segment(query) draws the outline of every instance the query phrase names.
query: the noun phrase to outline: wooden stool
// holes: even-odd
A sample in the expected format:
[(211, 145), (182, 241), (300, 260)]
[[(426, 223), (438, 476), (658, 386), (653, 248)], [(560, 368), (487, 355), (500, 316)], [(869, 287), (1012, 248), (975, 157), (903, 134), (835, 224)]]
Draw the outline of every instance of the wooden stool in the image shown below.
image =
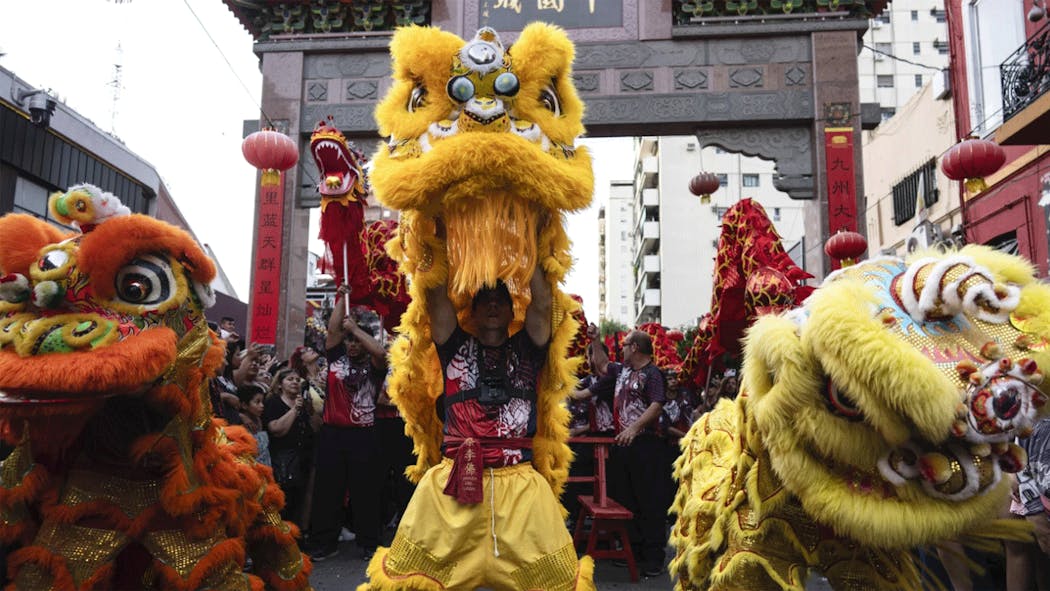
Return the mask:
[[(575, 437), (570, 442), (594, 444), (595, 474), (591, 477), (575, 477), (568, 480), (579, 482), (593, 482), (595, 495), (579, 495), (578, 499), (581, 505), (574, 532), (573, 539), (578, 550), (586, 538), (585, 553), (595, 559), (622, 559), (626, 561), (632, 583), (639, 580), (638, 572), (627, 530), (627, 522), (633, 519), (633, 513), (614, 500), (609, 498), (606, 493), (606, 478), (605, 461), (608, 456), (608, 446), (615, 441), (610, 437)], [(588, 516), (591, 520), (591, 528), (586, 532), (585, 523)], [(615, 549), (613, 542), (619, 540), (621, 549)], [(607, 544), (607, 548), (598, 548), (599, 542)]]

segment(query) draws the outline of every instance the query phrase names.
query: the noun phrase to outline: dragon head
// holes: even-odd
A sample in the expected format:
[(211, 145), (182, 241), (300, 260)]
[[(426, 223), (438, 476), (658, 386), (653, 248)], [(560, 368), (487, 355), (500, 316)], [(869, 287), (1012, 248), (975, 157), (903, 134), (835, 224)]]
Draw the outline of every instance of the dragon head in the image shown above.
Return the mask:
[(407, 274), (429, 270), (433, 250), (444, 249), (442, 244), (423, 243), (435, 234), (435, 219), (441, 219), (449, 245), (463, 245), (448, 251), (449, 287), (454, 298), (468, 298), (483, 285), (503, 280), (515, 296), (526, 287), (541, 248), (567, 251), (567, 238), (561, 235), (554, 246), (533, 239), (546, 220), (590, 204), (594, 179), (587, 150), (573, 145), (582, 132), (583, 105), (576, 94), (571, 75), (573, 46), (561, 29), (538, 22), (525, 28), (513, 46), (506, 49), (495, 31), (483, 27), (469, 42), (437, 29), (416, 27), (398, 29), (392, 41), (393, 85), (375, 112), (381, 134), (390, 138), (375, 157), (371, 180), (377, 198), (388, 206), (402, 211), (400, 258)]
[(367, 179), (362, 166), (366, 159), (363, 154), (354, 147), (337, 128), (322, 119), (315, 128), (310, 138), (310, 149), (321, 176), (318, 189), (323, 198), (337, 198), (345, 196), (362, 202), (368, 193)]
[(1050, 289), (1035, 282), (1031, 267), (1022, 259), (981, 247), (967, 247), (955, 253), (936, 253), (910, 259), (879, 258), (835, 272), (802, 306), (785, 315), (761, 317), (748, 334), (743, 381), (756, 426), (778, 477), (816, 520), (851, 538), (882, 547), (906, 547), (951, 538), (997, 513), (1009, 487), (1001, 474), (1020, 470), (1025, 464), (1024, 452), (1011, 441), (1029, 433), (1047, 397), (1042, 371), (1050, 360)]
[(42, 220), (15, 213), (0, 219), (0, 419), (10, 420), (40, 416), (82, 416), (98, 409), (107, 397), (156, 395), (154, 402), (190, 419), (206, 411), (207, 391), (181, 391), (191, 382), (206, 388), (206, 379), (186, 380), (186, 372), (199, 372), (207, 354), (213, 368), (223, 349), (208, 329), (203, 310), (215, 302), (209, 283), (216, 273), (213, 263), (186, 232), (144, 215), (130, 215), (115, 196), (88, 185), (80, 185), (50, 198), (51, 214), (64, 223), (76, 222), (84, 233), (66, 234)]

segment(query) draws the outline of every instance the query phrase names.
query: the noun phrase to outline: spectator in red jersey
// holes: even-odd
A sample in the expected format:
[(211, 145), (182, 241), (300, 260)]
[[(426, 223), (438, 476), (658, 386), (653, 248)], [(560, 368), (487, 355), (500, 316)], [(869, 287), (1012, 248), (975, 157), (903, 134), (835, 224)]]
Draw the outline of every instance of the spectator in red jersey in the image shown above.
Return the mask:
[(386, 370), (385, 350), (372, 334), (358, 324), (355, 317), (346, 317), (344, 300), (349, 293), (349, 286), (343, 285), (337, 289), (338, 296), (329, 323), (326, 344), (328, 364), (327, 396), (324, 404), (323, 425), (318, 436), (318, 450), (311, 516), (311, 556), (316, 562), (335, 555), (344, 513), (344, 501), (348, 489), (352, 510), (356, 540), (362, 559), (370, 559), (378, 544), (382, 526), (380, 497), (383, 480), (379, 438), (375, 420), (377, 400)]

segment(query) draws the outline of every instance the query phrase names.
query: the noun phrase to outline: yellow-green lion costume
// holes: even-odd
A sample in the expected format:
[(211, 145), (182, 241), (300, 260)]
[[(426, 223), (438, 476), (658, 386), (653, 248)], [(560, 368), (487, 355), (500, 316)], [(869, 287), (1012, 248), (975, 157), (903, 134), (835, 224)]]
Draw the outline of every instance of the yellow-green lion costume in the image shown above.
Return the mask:
[[(441, 461), (442, 426), (434, 407), (443, 390), (443, 374), (431, 336), (427, 300), (428, 290), (445, 283), (464, 330), (471, 332), (469, 313), (472, 296), (482, 287), (504, 281), (512, 297), (514, 312), (510, 333), (520, 330), (531, 295), (528, 284), (538, 263), (552, 288), (551, 339), (536, 399), (537, 430), (532, 442), (532, 465), (558, 497), (567, 477), (571, 453), (566, 443), (568, 414), (561, 403), (574, 383), (575, 361), (565, 355), (578, 327), (569, 315), (579, 305), (558, 288), (571, 263), (563, 213), (587, 207), (593, 192), (593, 175), (587, 150), (573, 145), (582, 132), (583, 106), (572, 84), (573, 45), (559, 28), (538, 23), (526, 27), (512, 47), (505, 49), (495, 31), (484, 27), (470, 42), (434, 28), (409, 27), (398, 30), (392, 39), (393, 85), (375, 112), (381, 135), (390, 138), (375, 157), (370, 179), (379, 201), (402, 212), (398, 235), (387, 247), (410, 281), (411, 301), (390, 354), (393, 370), (388, 389), (404, 417), (419, 460), (405, 472), (416, 482)], [(368, 569), (373, 589), (445, 589), (445, 568), (422, 548), (412, 548), (414, 566), (430, 575), (406, 581), (405, 572), (392, 571), (381, 548)], [(579, 589), (592, 589), (589, 558), (579, 565)], [(569, 546), (560, 558), (576, 564), (575, 551)]]
[(684, 439), (676, 473), (680, 486), (673, 510), (679, 515), (670, 538), (677, 551), (671, 567), (676, 589), (803, 589), (808, 569), (820, 570), (836, 589), (922, 589), (924, 574), (909, 550), (952, 540), (976, 547), (991, 547), (998, 538), (1025, 534), (994, 520), (1007, 501), (1009, 484), (1002, 472), (1016, 472), (1026, 464), (1023, 451), (1011, 441), (1029, 433), (1046, 399), (1041, 368), (1047, 367), (1050, 330), (1050, 288), (1035, 281), (1031, 266), (1021, 259), (982, 247), (967, 247), (958, 252), (929, 254), (908, 259), (879, 258), (833, 273), (803, 306), (782, 315), (761, 317), (747, 335), (741, 396), (734, 402), (724, 401), (695, 425)]

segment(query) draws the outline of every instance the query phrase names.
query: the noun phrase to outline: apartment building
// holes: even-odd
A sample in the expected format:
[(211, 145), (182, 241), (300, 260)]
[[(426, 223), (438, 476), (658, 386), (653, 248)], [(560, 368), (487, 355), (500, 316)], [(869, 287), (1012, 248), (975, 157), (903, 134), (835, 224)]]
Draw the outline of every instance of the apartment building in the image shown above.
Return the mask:
[(943, 77), (949, 61), (946, 20), (943, 0), (894, 0), (887, 9), (869, 23), (869, 29), (863, 36), (861, 49), (858, 55), (858, 71), (860, 82), (860, 99), (862, 103), (879, 103), (883, 121), (889, 119), (934, 77)]
[[(789, 248), (803, 239), (802, 204), (773, 188), (774, 163), (755, 158), (748, 158), (713, 147), (701, 150), (694, 136), (639, 137), (635, 143), (636, 163), (632, 181), (616, 181), (610, 188), (610, 203), (604, 211), (605, 279), (605, 306), (601, 316), (631, 325), (654, 321), (672, 327), (694, 327), (699, 316), (709, 310), (715, 256), (721, 230), (720, 219), (730, 206), (743, 198), (753, 198), (762, 204)], [(700, 169), (719, 175), (721, 185), (706, 205), (688, 190), (688, 182)]]

